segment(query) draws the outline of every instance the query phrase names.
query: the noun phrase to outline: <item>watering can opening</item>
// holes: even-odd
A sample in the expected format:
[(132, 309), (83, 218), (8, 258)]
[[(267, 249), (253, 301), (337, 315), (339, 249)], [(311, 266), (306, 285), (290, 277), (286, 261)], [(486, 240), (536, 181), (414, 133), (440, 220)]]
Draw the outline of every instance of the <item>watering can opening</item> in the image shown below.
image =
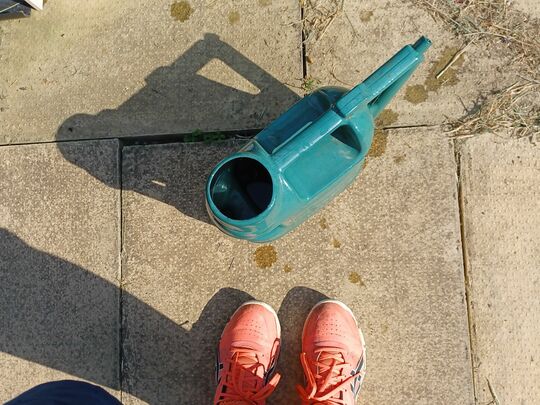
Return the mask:
[(225, 216), (234, 220), (246, 220), (254, 218), (266, 210), (272, 201), (273, 193), (273, 183), (272, 178), (268, 170), (258, 160), (246, 157), (238, 157), (224, 163), (216, 172), (210, 184), (210, 196), (215, 207)]

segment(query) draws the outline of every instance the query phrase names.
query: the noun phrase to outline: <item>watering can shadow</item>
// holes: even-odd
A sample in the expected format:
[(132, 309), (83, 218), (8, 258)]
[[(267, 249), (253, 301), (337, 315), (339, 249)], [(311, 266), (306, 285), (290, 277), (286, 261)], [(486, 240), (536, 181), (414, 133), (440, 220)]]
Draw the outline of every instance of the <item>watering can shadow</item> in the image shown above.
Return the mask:
[(403, 48), (364, 81), (349, 91), (339, 87), (326, 87), (319, 89), (298, 102), (250, 141), (238, 152), (222, 160), (212, 171), (207, 181), (205, 193), (207, 209), (212, 220), (221, 230), (232, 236), (257, 242), (264, 242), (276, 239), (293, 229), (324, 206), (351, 183), (361, 170), (364, 159), (371, 145), (374, 132), (374, 120), (409, 78), (423, 59), (424, 53), (432, 43), (425, 37), (421, 37), (418, 41)]

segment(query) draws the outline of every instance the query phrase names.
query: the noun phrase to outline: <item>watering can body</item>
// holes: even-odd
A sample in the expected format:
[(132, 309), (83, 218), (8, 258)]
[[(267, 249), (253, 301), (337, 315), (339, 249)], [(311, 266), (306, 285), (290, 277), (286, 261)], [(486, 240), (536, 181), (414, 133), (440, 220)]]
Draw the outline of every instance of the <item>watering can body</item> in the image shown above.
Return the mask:
[(362, 83), (350, 90), (337, 87), (326, 87), (315, 91), (298, 102), (250, 141), (238, 152), (222, 160), (211, 173), (206, 184), (206, 202), (209, 215), (217, 226), (226, 233), (235, 237), (260, 242), (273, 240), (293, 229), (324, 206), (351, 183), (360, 171), (373, 139), (375, 118), (402, 86), (423, 59), (423, 54), (430, 45), (428, 38), (422, 37), (414, 45), (407, 45)]

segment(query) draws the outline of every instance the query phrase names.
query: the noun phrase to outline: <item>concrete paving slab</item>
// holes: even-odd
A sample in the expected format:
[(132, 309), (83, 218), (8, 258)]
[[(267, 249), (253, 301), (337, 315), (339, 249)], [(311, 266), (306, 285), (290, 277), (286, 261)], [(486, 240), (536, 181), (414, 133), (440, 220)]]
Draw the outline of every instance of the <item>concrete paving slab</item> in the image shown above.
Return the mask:
[[(0, 382), (0, 403), (10, 399), (37, 384), (58, 379), (82, 379), (103, 386), (115, 395), (119, 395), (119, 254), (119, 191), (105, 185), (76, 166), (66, 161), (54, 144), (0, 147)], [(74, 142), (66, 146), (74, 154), (93, 159), (95, 170), (112, 184), (119, 184), (118, 145), (116, 141)]]
[(149, 135), (168, 133), (189, 133), (196, 130), (210, 131), (255, 128), (261, 128), (292, 104), (298, 96), (285, 83), (300, 85), (302, 75), (301, 44), (299, 3), (295, 0), (280, 0), (249, 2), (221, 2), (202, 0), (162, 0), (152, 2), (150, 9), (146, 1), (115, 2), (100, 0), (76, 4), (69, 0), (55, 0), (46, 4), (43, 11), (33, 13), (31, 18), (3, 22), (0, 35), (2, 62), (0, 69), (0, 144), (47, 141), (55, 139), (73, 139)]
[(135, 146), (124, 148), (123, 175), (124, 260), (123, 265), (124, 397), (125, 403), (210, 404), (214, 390), (214, 352), (222, 327), (239, 304), (253, 297), (267, 302), (277, 309), (282, 323), (284, 345), (279, 367), (284, 377), (269, 404), (297, 403), (294, 385), (302, 382), (299, 354), (301, 325), (311, 306), (325, 296), (341, 299), (354, 310), (366, 335), (368, 350), (368, 374), (360, 403), (473, 404), (472, 378), (460, 239), (455, 160), (452, 145), (444, 135), (424, 130), (413, 130), (378, 135), (376, 147), (359, 179), (320, 213), (280, 240), (262, 245), (231, 239), (208, 222), (204, 206), (203, 188), (206, 177), (215, 163), (240, 145), (235, 143)]
[(540, 148), (526, 139), (505, 141), (491, 135), (473, 137), (463, 144), (460, 152), (465, 240), (469, 292), (471, 305), (476, 392), (478, 404), (494, 403), (507, 404), (536, 404), (540, 396), (539, 338), (540, 334), (540, 247), (539, 242), (540, 232)]
[(324, 85), (335, 85), (349, 88), (362, 81), (404, 46), (415, 42), (423, 34), (432, 40), (432, 46), (425, 55), (426, 59), (388, 106), (389, 110), (382, 118), (380, 125), (389, 126), (436, 124), (462, 117), (472, 110), (481, 97), (518, 79), (511, 69), (504, 68), (510, 62), (499, 50), (471, 45), (463, 55), (437, 80), (437, 75), (460, 49), (462, 43), (441, 21), (435, 21), (429, 13), (414, 2), (403, 0), (387, 0), (345, 1), (343, 11), (336, 14), (332, 12), (340, 2), (333, 0), (306, 1), (306, 20), (318, 27), (306, 40), (307, 74)]

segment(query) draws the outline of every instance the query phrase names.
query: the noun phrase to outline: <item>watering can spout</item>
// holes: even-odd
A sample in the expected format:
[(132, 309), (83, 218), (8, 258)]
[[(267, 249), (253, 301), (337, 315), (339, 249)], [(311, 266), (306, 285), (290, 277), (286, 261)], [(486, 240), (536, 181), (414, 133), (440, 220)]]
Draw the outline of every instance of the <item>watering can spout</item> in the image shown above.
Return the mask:
[(412, 46), (416, 51), (422, 54), (431, 46), (431, 42), (427, 37), (423, 36), (422, 35)]
[(375, 118), (385, 107), (409, 78), (417, 67), (423, 60), (423, 55), (427, 49), (431, 46), (431, 41), (426, 37), (422, 36), (413, 45), (407, 45), (403, 48), (371, 75), (362, 83), (352, 89), (337, 102), (336, 107), (339, 113), (345, 117), (352, 115), (357, 110), (367, 104), (371, 115)]

